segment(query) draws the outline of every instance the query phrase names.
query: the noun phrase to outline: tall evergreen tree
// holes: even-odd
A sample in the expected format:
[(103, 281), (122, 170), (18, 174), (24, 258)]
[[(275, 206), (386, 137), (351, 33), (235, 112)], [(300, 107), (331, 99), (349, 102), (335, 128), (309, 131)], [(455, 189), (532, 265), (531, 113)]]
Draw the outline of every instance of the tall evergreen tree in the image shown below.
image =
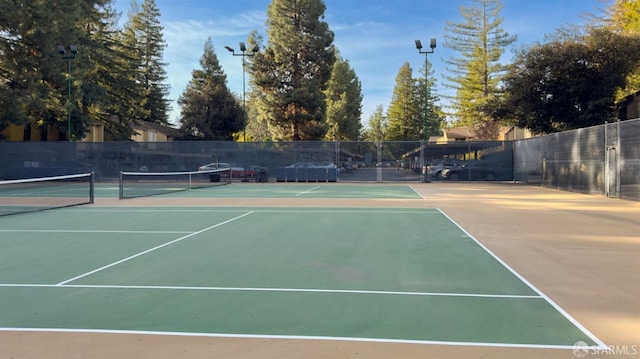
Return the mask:
[(192, 78), (177, 103), (181, 106), (181, 129), (185, 134), (185, 139), (218, 140), (224, 141), (233, 139), (233, 133), (242, 129), (243, 115), (240, 105), (227, 86), (227, 78), (218, 61), (211, 38), (208, 38), (205, 44), (203, 54), (200, 60), (201, 69), (197, 69), (192, 72)]
[(325, 99), (324, 94), (335, 58), (333, 42), (334, 36), (327, 23), (323, 20), (326, 7), (322, 0), (273, 0), (268, 9), (267, 29), (268, 43), (265, 49), (252, 58), (252, 82), (261, 93), (259, 100), (261, 109), (268, 121), (274, 140), (318, 140), (323, 138), (327, 130), (325, 119)]
[(326, 123), (327, 121), (328, 129), (325, 139), (332, 141), (354, 141), (358, 140), (362, 126), (360, 120), (362, 112), (362, 95), (361, 84), (355, 72), (351, 67), (348, 60), (344, 60), (336, 53), (336, 60), (334, 64), (329, 82), (325, 92), (327, 104)]
[[(453, 57), (448, 60), (448, 69), (451, 75), (447, 76), (448, 86), (457, 91), (453, 99), (452, 108), (458, 124), (475, 127), (478, 133), (486, 133), (486, 128), (496, 128), (495, 121), (491, 116), (489, 104), (501, 95), (500, 84), (506, 68), (500, 63), (500, 59), (506, 48), (515, 41), (516, 37), (508, 34), (501, 27), (503, 19), (500, 15), (503, 5), (501, 0), (470, 0), (474, 6), (461, 6), (459, 10), (465, 21), (461, 23), (447, 22), (445, 36), (445, 46), (459, 52), (459, 57)], [(496, 137), (497, 133), (490, 132), (489, 137)]]
[(413, 70), (407, 61), (401, 67), (397, 75), (391, 103), (388, 110), (388, 127), (385, 136), (386, 140), (394, 141), (421, 140), (422, 120), (421, 111), (417, 97), (418, 95), (415, 80), (413, 77)]
[(417, 105), (419, 109), (423, 123), (422, 138), (427, 142), (429, 137), (439, 135), (443, 124), (445, 120), (441, 107), (438, 104), (440, 99), (435, 90), (436, 86), (436, 81), (431, 70), (431, 63), (427, 64), (425, 60), (425, 65), (421, 70), (422, 76), (415, 81), (417, 88)]
[[(267, 105), (267, 97), (256, 84), (253, 75), (250, 79), (247, 93), (246, 120), (247, 120), (245, 133), (249, 140), (253, 141), (264, 142), (273, 140), (272, 127), (270, 119), (272, 118)], [(254, 29), (249, 36), (247, 44), (249, 49), (262, 48), (263, 37)], [(252, 70), (251, 66), (253, 59), (259, 53), (251, 57), (246, 58), (247, 68), (252, 74), (256, 74)], [(277, 127), (275, 132), (279, 134)]]
[(378, 105), (376, 109), (370, 116), (368, 120), (368, 128), (364, 130), (364, 134), (363, 136), (365, 141), (374, 142), (379, 142), (385, 140), (385, 135), (387, 128), (387, 118), (382, 105)]
[(134, 62), (129, 50), (124, 48), (122, 34), (117, 24), (119, 15), (112, 7), (112, 0), (94, 0), (96, 5), (87, 9), (88, 14), (85, 26), (86, 35), (82, 52), (92, 55), (81, 59), (87, 66), (86, 71), (83, 75), (83, 91), (82, 112), (87, 114), (90, 120), (101, 122), (104, 126), (106, 135), (113, 140), (126, 140), (132, 137), (133, 131), (128, 114), (130, 110), (134, 105), (131, 100), (137, 96), (134, 79), (131, 75), (135, 69), (130, 65)]
[(125, 48), (131, 51), (131, 64), (134, 68), (133, 74), (137, 89), (138, 96), (133, 104), (137, 107), (129, 114), (135, 120), (163, 124), (168, 124), (168, 112), (170, 108), (168, 97), (169, 87), (165, 82), (167, 78), (163, 56), (166, 45), (162, 35), (163, 28), (160, 23), (160, 12), (154, 0), (144, 0), (140, 6), (133, 0), (128, 22), (125, 26), (123, 34), (123, 44)]

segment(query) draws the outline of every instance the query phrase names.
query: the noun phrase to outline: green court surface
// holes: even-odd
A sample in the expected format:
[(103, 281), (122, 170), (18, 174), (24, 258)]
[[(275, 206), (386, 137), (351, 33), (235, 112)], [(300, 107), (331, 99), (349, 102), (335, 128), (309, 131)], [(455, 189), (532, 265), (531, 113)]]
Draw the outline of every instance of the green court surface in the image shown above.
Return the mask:
[(571, 317), (437, 209), (396, 208), (390, 209), (334, 208), (82, 207), (0, 217), (0, 330), (31, 330), (165, 333), (214, 336), (300, 338), (530, 347), (571, 348), (578, 341), (600, 346), (604, 345)]

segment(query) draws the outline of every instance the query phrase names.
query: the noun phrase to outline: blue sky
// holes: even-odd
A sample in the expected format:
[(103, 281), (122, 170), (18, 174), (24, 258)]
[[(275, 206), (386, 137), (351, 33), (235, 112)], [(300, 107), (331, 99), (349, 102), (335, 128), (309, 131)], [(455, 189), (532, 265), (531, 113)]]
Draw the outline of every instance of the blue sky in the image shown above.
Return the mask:
[[(362, 125), (367, 126), (369, 117), (379, 104), (386, 109), (390, 103), (398, 71), (405, 62), (409, 62), (417, 78), (426, 58), (417, 52), (414, 41), (419, 38), (427, 49), (430, 38), (437, 38), (438, 44), (434, 54), (427, 55), (432, 65), (439, 95), (451, 93), (443, 85), (443, 75), (448, 72), (444, 60), (458, 55), (443, 46), (446, 22), (463, 22), (458, 6), (468, 6), (473, 3), (468, 0), (431, 1), (425, 0), (324, 0), (326, 5), (325, 20), (335, 35), (334, 43), (343, 57), (348, 60), (362, 83), (363, 99)], [(180, 109), (175, 102), (191, 78), (192, 69), (199, 68), (199, 62), (206, 39), (211, 36), (220, 64), (227, 75), (229, 88), (237, 94), (242, 95), (242, 73), (241, 58), (233, 56), (223, 48), (227, 45), (238, 49), (238, 41), (246, 41), (250, 32), (256, 30), (266, 36), (265, 21), (269, 0), (155, 0), (161, 12), (161, 21), (167, 46), (164, 54), (173, 109), (169, 120), (177, 125)], [(558, 27), (569, 24), (578, 25), (585, 23), (585, 14), (598, 12), (604, 5), (601, 0), (503, 0), (503, 30), (519, 38), (512, 48), (518, 48), (543, 40), (546, 34), (554, 32)], [(125, 21), (131, 0), (115, 0), (116, 8), (122, 12), (121, 21)], [(511, 50), (507, 50), (506, 59), (511, 59)]]

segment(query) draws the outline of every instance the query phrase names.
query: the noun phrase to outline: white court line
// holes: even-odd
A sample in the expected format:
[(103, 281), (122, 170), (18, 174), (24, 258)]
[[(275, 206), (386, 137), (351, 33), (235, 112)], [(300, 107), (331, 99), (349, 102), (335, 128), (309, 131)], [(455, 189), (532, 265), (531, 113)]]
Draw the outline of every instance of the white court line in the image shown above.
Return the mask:
[(239, 219), (251, 214), (255, 212), (251, 211), (223, 222), (219, 223), (196, 232), (191, 233), (179, 238), (163, 244), (144, 251), (107, 265), (94, 270), (69, 279), (64, 281), (57, 284), (59, 286), (64, 285), (70, 282), (84, 277), (125, 262), (148, 253), (191, 237), (223, 225)]
[[(249, 287), (207, 287), (185, 286), (147, 286), (125, 285), (82, 285), (64, 284), (64, 288), (95, 289), (136, 289), (159, 290), (191, 290), (214, 291), (242, 291), (265, 292), (276, 292), (287, 293), (292, 292), (315, 293), (346, 294), (388, 295), (409, 296), (457, 297), (484, 298), (526, 299), (545, 299), (538, 295), (514, 295), (492, 294), (462, 293), (428, 292), (385, 291), (361, 290), (320, 289), (308, 288), (289, 288)], [(61, 284), (0, 284), (0, 287), (23, 287), (60, 288)]]
[(421, 209), (421, 208), (398, 210), (375, 210), (361, 209), (343, 210), (339, 209), (325, 210), (308, 210), (305, 208), (297, 208), (299, 209), (285, 210), (276, 209), (270, 210), (256, 210), (256, 212), (263, 213), (299, 213), (297, 214), (306, 213), (312, 214), (319, 213), (327, 213), (340, 214), (344, 213), (367, 214), (436, 214), (440, 215), (442, 213), (434, 209), (427, 208)]
[(425, 199), (427, 198), (425, 197), (420, 193), (412, 186), (407, 186), (412, 190), (424, 200)]
[(518, 273), (489, 249), (480, 242), (455, 221), (445, 213), (439, 209), (438, 209), (441, 213), (472, 239), (476, 243), (508, 270), (539, 295), (552, 306), (568, 320), (596, 343), (598, 344), (599, 348), (604, 349), (608, 348), (606, 344), (598, 338), (575, 319), (540, 290)]
[(11, 332), (43, 332), (66, 333), (89, 333), (112, 334), (149, 335), (177, 336), (227, 338), (254, 339), (306, 340), (318, 340), (331, 341), (354, 342), (393, 343), (402, 344), (416, 344), (431, 345), (485, 347), (517, 348), (524, 349), (556, 349), (571, 350), (575, 349), (575, 345), (553, 345), (531, 344), (503, 343), (467, 342), (416, 340), (388, 339), (359, 337), (306, 336), (284, 335), (233, 334), (227, 333), (208, 333), (186, 332), (145, 331), (123, 330), (74, 329), (54, 328), (20, 328), (0, 327), (0, 331)]
[(305, 191), (299, 193), (295, 195), (296, 197), (304, 194), (309, 193), (317, 189), (321, 188), (321, 186), (316, 186), (312, 188)]
[(197, 209), (199, 208), (187, 209), (164, 210), (150, 209), (156, 207), (139, 207), (135, 209), (128, 210), (124, 208), (122, 209), (102, 209), (95, 207), (90, 212), (118, 212), (153, 213), (227, 213), (234, 212), (243, 213), (250, 210), (259, 213), (339, 213), (364, 213), (369, 214), (373, 213), (392, 214), (436, 214), (441, 215), (441, 212), (434, 208), (408, 208), (386, 209), (378, 210), (366, 208), (357, 208), (345, 209), (340, 208), (322, 209), (306, 208), (286, 209), (286, 207), (278, 208), (261, 207), (251, 208), (240, 207), (236, 208), (229, 207), (214, 209)]
[(127, 234), (188, 234), (193, 232), (191, 231), (146, 231), (124, 230), (50, 230), (46, 229), (42, 230), (32, 229), (0, 229), (0, 232), (25, 233), (104, 233)]

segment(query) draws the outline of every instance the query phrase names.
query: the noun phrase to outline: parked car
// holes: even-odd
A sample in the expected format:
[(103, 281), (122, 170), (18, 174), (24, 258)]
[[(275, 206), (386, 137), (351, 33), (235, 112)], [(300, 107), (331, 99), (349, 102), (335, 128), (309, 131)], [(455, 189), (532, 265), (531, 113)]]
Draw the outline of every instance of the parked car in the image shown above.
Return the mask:
[(223, 163), (217, 162), (215, 163), (210, 163), (205, 165), (199, 166), (198, 170), (201, 171), (219, 169), (230, 169), (231, 177), (234, 178), (255, 178), (257, 170), (257, 166), (250, 166), (246, 168), (236, 165), (229, 163)]
[(336, 164), (332, 162), (328, 161), (322, 161), (314, 163), (315, 166), (319, 168), (337, 168)]
[(446, 169), (452, 168), (460, 165), (463, 161), (458, 160), (449, 158), (445, 158), (443, 159), (438, 159), (431, 162), (427, 167), (427, 177), (434, 179), (438, 179), (442, 178), (442, 171)]
[(455, 167), (442, 170), (442, 177), (453, 181), (462, 180), (485, 180), (490, 181), (495, 180), (497, 171), (494, 162), (478, 160), (476, 161), (466, 161)]
[(310, 162), (298, 162), (291, 165), (285, 167), (289, 168), (315, 168), (319, 167)]

